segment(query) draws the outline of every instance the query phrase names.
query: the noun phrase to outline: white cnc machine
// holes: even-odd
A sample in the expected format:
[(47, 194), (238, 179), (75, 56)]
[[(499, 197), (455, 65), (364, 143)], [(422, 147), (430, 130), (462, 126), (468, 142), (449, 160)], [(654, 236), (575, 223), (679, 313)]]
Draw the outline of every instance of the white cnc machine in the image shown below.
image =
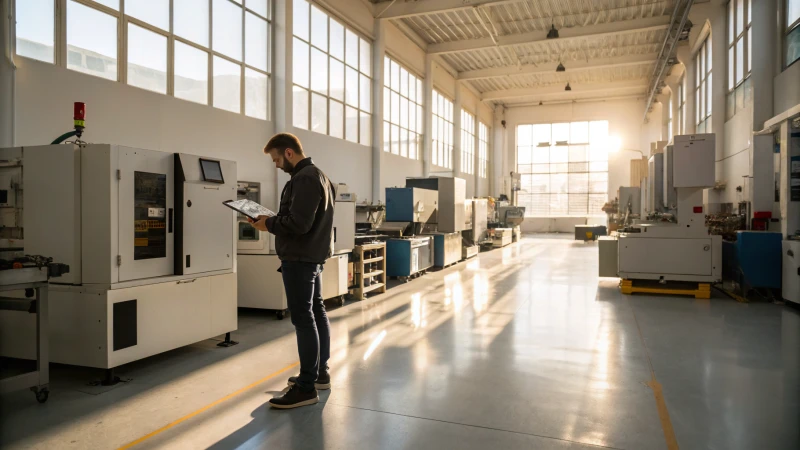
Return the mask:
[(715, 146), (713, 134), (675, 136), (672, 159), (674, 167), (672, 184), (677, 192), (677, 223), (655, 223), (634, 225), (634, 230), (619, 233), (618, 266), (619, 277), (626, 279), (702, 282), (716, 282), (721, 280), (722, 263), (721, 259), (722, 237), (710, 235), (705, 223), (703, 203), (703, 190), (714, 186)]
[[(50, 310), (51, 362), (107, 369), (237, 330), (234, 214), (220, 203), (235, 196), (236, 162), (105, 144), (65, 144), (0, 150), (0, 160), (21, 161), (24, 208), (24, 252), (50, 255), (70, 266), (70, 273), (50, 284)], [(36, 339), (26, 317), (1, 313), (0, 318), (0, 355), (19, 358), (33, 358)]]

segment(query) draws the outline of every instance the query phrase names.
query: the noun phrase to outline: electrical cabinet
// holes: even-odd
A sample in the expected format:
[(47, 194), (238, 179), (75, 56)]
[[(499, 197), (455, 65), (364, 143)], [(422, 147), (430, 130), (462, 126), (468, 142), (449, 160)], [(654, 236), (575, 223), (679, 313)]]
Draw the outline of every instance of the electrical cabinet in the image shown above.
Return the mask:
[(673, 180), (675, 188), (684, 188), (689, 187), (706, 188), (715, 186), (715, 134), (700, 134), (696, 135), (675, 135), (673, 149)]

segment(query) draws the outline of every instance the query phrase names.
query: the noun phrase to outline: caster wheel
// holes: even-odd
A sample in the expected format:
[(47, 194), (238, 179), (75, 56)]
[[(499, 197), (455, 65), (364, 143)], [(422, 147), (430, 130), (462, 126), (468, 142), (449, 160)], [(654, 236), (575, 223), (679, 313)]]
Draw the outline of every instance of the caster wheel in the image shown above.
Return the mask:
[(340, 306), (340, 307), (345, 305), (345, 298), (344, 296), (340, 296), (337, 302), (338, 306)]
[(277, 320), (283, 320), (285, 316), (285, 312), (283, 311), (278, 311), (277, 310), (276, 315)]
[(45, 389), (42, 389), (36, 392), (35, 391), (36, 398), (39, 403), (44, 403), (48, 400), (49, 396), (49, 390)]

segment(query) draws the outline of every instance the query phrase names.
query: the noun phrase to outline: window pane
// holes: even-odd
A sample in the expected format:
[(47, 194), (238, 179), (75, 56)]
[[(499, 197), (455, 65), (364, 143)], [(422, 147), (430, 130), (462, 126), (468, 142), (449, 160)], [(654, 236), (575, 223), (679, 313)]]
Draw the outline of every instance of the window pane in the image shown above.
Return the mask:
[(368, 113), (371, 112), (371, 86), (370, 79), (363, 75), (360, 75), (360, 98), (359, 102), (362, 110)]
[[(338, 138), (344, 138), (344, 105), (341, 103), (331, 99), (330, 104), (330, 109), (329, 120), (330, 124), (329, 135)], [(385, 135), (384, 139), (386, 139), (388, 135)]]
[(330, 55), (344, 62), (344, 27), (331, 17), (329, 24), (330, 28)]
[(324, 12), (320, 10), (315, 6), (311, 6), (311, 44), (324, 51), (328, 52), (328, 15)]
[(711, 72), (712, 68), (712, 54), (713, 54), (709, 39), (706, 39), (704, 46), (706, 59), (705, 68), (705, 73)]
[(569, 123), (557, 123), (552, 125), (552, 139), (553, 143), (564, 142), (568, 142), (569, 138), (569, 134), (570, 130)]
[(344, 101), (345, 95), (344, 65), (344, 64), (332, 58), (329, 59), (330, 67), (330, 96), (340, 101)]
[[(796, 60), (800, 59), (800, 26), (793, 29), (786, 38), (786, 53), (785, 58), (787, 66), (791, 64)], [(797, 1), (800, 3), (800, 0)]]
[(359, 81), (359, 76), (357, 71), (349, 67), (346, 67), (346, 76), (345, 80), (346, 82), (345, 95), (346, 103), (351, 106), (358, 107)]
[(419, 135), (415, 133), (411, 133), (409, 136), (409, 144), (408, 157), (412, 159), (417, 159), (418, 143)]
[(312, 92), (311, 97), (311, 130), (323, 134), (327, 134), (327, 111), (328, 113), (327, 97)]
[(391, 98), (391, 115), (390, 119), (393, 124), (400, 124), (400, 97), (398, 93), (392, 91)]
[(167, 86), (166, 72), (167, 64), (167, 37), (150, 31), (130, 23), (128, 29), (128, 71), (127, 80), (129, 85), (165, 94)]
[(245, 4), (247, 8), (262, 16), (263, 17), (270, 18), (269, 4), (268, 0), (246, 0)]
[[(117, 81), (117, 18), (70, 0), (67, 9), (67, 47), (68, 55), (67, 68), (74, 70)], [(91, 23), (91, 28), (85, 25)]]
[(240, 99), (241, 75), (241, 66), (219, 57), (215, 56), (213, 70), (214, 75), (213, 80), (214, 106), (219, 108), (238, 113), (241, 111)]
[(175, 97), (203, 104), (208, 104), (208, 71), (209, 57), (208, 53), (177, 41), (176, 40), (174, 50), (174, 93)]
[(800, 0), (788, 0), (786, 9), (787, 13), (787, 20), (786, 25), (788, 26), (800, 19)]
[(360, 143), (367, 146), (371, 145), (371, 115), (367, 113), (361, 112), (360, 115)]
[(160, 28), (169, 32), (169, 0), (126, 0), (124, 5), (126, 14)]
[(418, 132), (421, 131), (416, 129), (417, 122), (416, 115), (416, 106), (412, 103), (410, 103), (409, 112), (409, 129), (414, 132)]
[(401, 70), (400, 66), (395, 61), (391, 61), (391, 88), (396, 91), (401, 92), (401, 77), (400, 79)]
[(93, 0), (96, 2), (103, 5), (108, 6), (108, 7), (118, 11), (119, 9), (119, 0)]
[(744, 28), (744, 0), (736, 0), (736, 32), (735, 30), (737, 36), (743, 32)]
[(736, 58), (737, 62), (736, 67), (736, 82), (738, 83), (743, 80), (744, 74), (744, 39), (740, 39), (736, 45)]
[(581, 144), (589, 142), (589, 126), (588, 122), (573, 122), (570, 126), (570, 143), (577, 143)]
[(748, 74), (750, 74), (752, 65), (752, 48), (753, 44), (752, 37), (752, 29), (748, 29), (747, 38), (747, 51), (746, 72)]
[(360, 71), (369, 77), (371, 74), (371, 46), (366, 40), (362, 39), (360, 41)]
[(252, 69), (246, 68), (245, 71), (245, 112), (248, 116), (265, 120), (267, 119), (267, 108), (268, 76)]
[(294, 0), (293, 5), (293, 34), (307, 42), (309, 41), (309, 3), (305, 0)]
[(399, 127), (394, 124), (391, 128), (391, 153), (398, 155), (400, 154), (400, 137)]
[(409, 75), (406, 69), (401, 67), (400, 70), (399, 88), (400, 94), (406, 97), (410, 97), (409, 91), (409, 87), (408, 78)]
[(312, 47), (311, 50), (311, 89), (321, 93), (327, 95), (328, 91), (328, 61), (329, 57), (324, 53)]
[(357, 109), (348, 106), (346, 109), (346, 139), (353, 142), (357, 143), (359, 138), (358, 126), (359, 120), (359, 114)]
[(400, 128), (400, 155), (404, 157), (408, 157), (408, 130)]
[(729, 82), (728, 89), (730, 90), (734, 88), (736, 83), (735, 78), (735, 47), (731, 47), (728, 52), (728, 84)]
[(391, 130), (391, 126), (388, 121), (384, 121), (383, 126), (383, 152), (391, 152), (391, 141), (390, 136)]
[(293, 42), (294, 46), (293, 51), (293, 82), (298, 85), (308, 89), (309, 85), (309, 46), (301, 40), (294, 38)]
[(209, 13), (208, 0), (173, 0), (173, 28), (176, 35), (193, 42), (207, 47), (209, 44)]
[(246, 31), (245, 42), (245, 62), (249, 65), (264, 71), (268, 71), (268, 26), (267, 21), (247, 11), (246, 16), (245, 33)]
[(707, 80), (705, 88), (706, 96), (707, 100), (706, 101), (706, 116), (710, 116), (712, 113), (712, 91), (713, 93), (712, 84), (712, 78), (710, 75)]
[(728, 21), (727, 25), (728, 31), (728, 43), (729, 45), (733, 43), (735, 37), (734, 8), (734, 2), (730, 1), (728, 5)]
[(214, 50), (238, 61), (242, 60), (242, 8), (237, 6), (226, 0), (213, 0), (213, 46)]
[(297, 86), (293, 86), (293, 125), (298, 128), (304, 129), (308, 129), (309, 97), (309, 93), (304, 89)]
[(417, 112), (416, 116), (417, 120), (417, 130), (421, 133), (423, 130), (423, 125), (422, 123), (424, 119), (423, 118), (423, 111), (422, 107), (418, 105), (417, 108)]
[(416, 78), (413, 74), (409, 74), (409, 90), (408, 95), (410, 100), (414, 102), (418, 102), (420, 100), (417, 100), (416, 95)]
[(47, 62), (54, 63), (54, 0), (28, 0), (26, 1), (17, 1), (16, 6), (16, 54)]
[(359, 58), (358, 54), (359, 46), (359, 39), (357, 35), (348, 29), (346, 29), (346, 64), (352, 67), (357, 69), (359, 65)]
[(408, 119), (408, 105), (409, 103), (407, 99), (403, 97), (400, 97), (400, 110), (399, 125), (403, 128), (409, 128)]

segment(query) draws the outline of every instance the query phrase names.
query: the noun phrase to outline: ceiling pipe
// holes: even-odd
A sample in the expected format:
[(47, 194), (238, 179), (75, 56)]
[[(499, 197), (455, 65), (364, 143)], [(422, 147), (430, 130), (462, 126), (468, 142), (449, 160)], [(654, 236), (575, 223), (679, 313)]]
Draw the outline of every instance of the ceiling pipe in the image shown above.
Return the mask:
[[(662, 82), (670, 60), (675, 57), (675, 49), (679, 41), (688, 19), (689, 13), (695, 0), (679, 0), (676, 4), (671, 17), (670, 24), (660, 50), (658, 59), (650, 81), (643, 119), (646, 124), (648, 121), (648, 115), (650, 111), (660, 83)], [(681, 15), (680, 20), (677, 16), (682, 6), (684, 8)], [(677, 29), (674, 28), (677, 22)], [(671, 36), (674, 30), (675, 35)]]

